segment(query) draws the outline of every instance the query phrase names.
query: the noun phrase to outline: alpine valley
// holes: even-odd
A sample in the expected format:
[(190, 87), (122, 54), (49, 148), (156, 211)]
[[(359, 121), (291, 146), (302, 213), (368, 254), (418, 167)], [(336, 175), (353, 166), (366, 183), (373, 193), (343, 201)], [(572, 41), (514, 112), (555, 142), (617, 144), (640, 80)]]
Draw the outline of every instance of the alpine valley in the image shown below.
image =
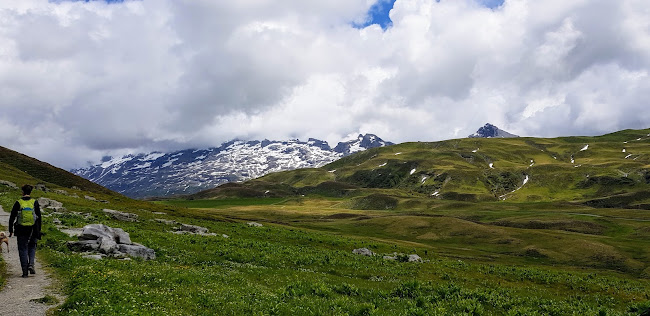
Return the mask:
[(157, 152), (117, 157), (107, 157), (103, 163), (85, 168), (71, 170), (71, 172), (112, 190), (134, 198), (139, 198), (190, 194), (215, 187), (228, 182), (239, 182), (263, 176), (269, 173), (304, 168), (317, 168), (354, 153), (377, 147), (393, 145), (372, 134), (359, 135), (357, 139), (339, 143), (333, 149), (327, 142), (311, 138), (306, 143), (298, 140), (282, 141), (245, 141), (235, 140), (224, 143), (219, 147), (203, 149), (192, 149), (166, 153)]

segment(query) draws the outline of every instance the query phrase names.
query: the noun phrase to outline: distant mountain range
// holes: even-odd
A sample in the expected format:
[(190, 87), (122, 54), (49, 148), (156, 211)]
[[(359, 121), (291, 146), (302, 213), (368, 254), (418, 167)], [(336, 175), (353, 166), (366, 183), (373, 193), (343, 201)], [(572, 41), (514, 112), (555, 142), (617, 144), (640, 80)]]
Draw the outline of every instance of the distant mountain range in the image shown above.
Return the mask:
[(515, 135), (502, 130), (495, 126), (487, 122), (483, 127), (479, 128), (476, 132), (468, 136), (468, 138), (509, 138), (520, 137), (517, 135)]
[(85, 168), (70, 170), (75, 174), (130, 197), (139, 198), (189, 194), (212, 188), (221, 184), (231, 182), (239, 182), (259, 177), (274, 172), (304, 168), (317, 168), (351, 154), (371, 148), (393, 145), (372, 134), (365, 134), (346, 142), (341, 142), (332, 149), (327, 142), (311, 138), (306, 143), (298, 140), (284, 141), (245, 141), (233, 140), (215, 148), (186, 150), (169, 153), (156, 152), (107, 158), (103, 163)]

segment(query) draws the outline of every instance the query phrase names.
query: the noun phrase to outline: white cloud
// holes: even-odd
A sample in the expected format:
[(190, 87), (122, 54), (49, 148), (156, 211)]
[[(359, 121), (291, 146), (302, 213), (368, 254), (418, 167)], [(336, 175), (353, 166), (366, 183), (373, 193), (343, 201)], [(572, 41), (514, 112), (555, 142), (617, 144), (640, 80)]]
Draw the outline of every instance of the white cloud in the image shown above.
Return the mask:
[(650, 95), (650, 3), (643, 0), (547, 0), (506, 0), (500, 8), (489, 9), (474, 1), (397, 0), (390, 14), (394, 25), (385, 31), (376, 25), (357, 30), (352, 24), (363, 22), (375, 0), (286, 1), (260, 0), (225, 1), (195, 0), (128, 1), (118, 4), (24, 0), (0, 2), (0, 144), (67, 168), (100, 158), (103, 154), (213, 146), (233, 138), (278, 139), (315, 137), (335, 142), (355, 133), (371, 132), (393, 142), (438, 140), (468, 135), (488, 121), (516, 134), (538, 136), (603, 133), (625, 128), (647, 128), (650, 116), (646, 103)]

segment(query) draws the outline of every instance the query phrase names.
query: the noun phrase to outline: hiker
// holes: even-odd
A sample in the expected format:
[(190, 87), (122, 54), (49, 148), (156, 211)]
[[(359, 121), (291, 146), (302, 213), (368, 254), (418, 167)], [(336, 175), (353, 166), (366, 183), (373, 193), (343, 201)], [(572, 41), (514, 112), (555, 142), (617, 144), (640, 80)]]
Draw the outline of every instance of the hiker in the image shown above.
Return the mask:
[(9, 238), (15, 233), (17, 240), (17, 244), (20, 261), (22, 269), (22, 278), (28, 277), (28, 273), (35, 274), (34, 264), (37, 239), (41, 238), (41, 214), (40, 207), (37, 201), (29, 196), (34, 188), (30, 185), (25, 185), (21, 187), (23, 195), (22, 198), (16, 201), (11, 212), (9, 222)]

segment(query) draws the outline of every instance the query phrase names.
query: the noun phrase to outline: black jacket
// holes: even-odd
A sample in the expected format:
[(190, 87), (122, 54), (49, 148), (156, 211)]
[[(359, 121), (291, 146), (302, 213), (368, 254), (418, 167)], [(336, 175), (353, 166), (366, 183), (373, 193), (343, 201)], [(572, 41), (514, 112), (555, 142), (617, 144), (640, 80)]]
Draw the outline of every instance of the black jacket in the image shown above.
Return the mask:
[[(15, 222), (17, 218), (18, 214), (21, 210), (20, 202), (16, 201), (12, 209), (9, 220), (9, 232), (10, 234), (15, 232), (15, 236), (31, 236), (37, 239), (40, 239), (41, 225), (41, 212), (40, 207), (37, 200), (35, 201), (34, 208), (34, 213), (36, 216), (36, 220), (34, 226), (23, 226), (16, 223)], [(21, 198), (26, 201), (31, 198), (27, 196)]]

